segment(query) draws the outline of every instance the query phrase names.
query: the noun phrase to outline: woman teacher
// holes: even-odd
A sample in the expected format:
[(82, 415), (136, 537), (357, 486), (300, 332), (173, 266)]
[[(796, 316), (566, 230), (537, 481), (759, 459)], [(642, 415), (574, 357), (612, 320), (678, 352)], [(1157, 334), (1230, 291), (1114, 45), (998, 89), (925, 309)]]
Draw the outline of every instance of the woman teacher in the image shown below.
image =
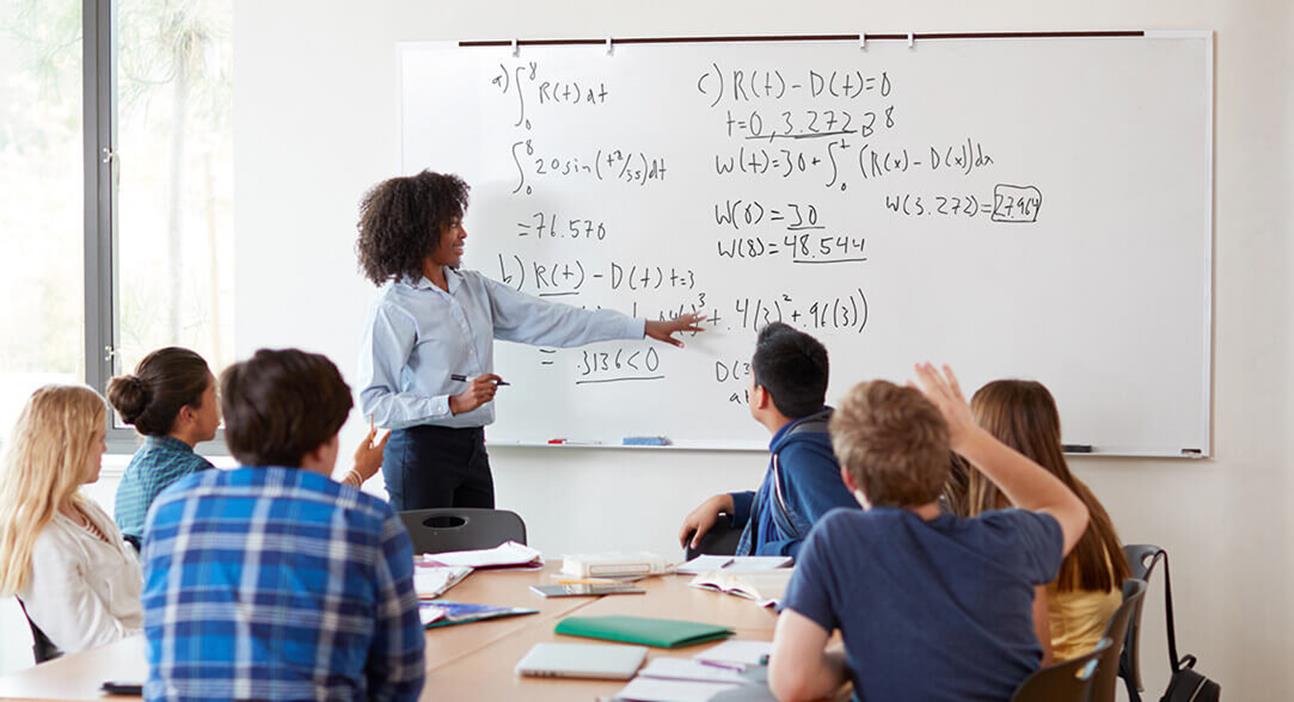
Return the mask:
[(372, 188), (361, 200), (357, 250), (361, 269), (380, 289), (365, 326), (359, 365), (362, 411), (393, 431), (386, 446), (382, 469), (391, 503), (397, 511), (441, 507), (494, 508), (493, 484), (482, 428), (494, 420), (493, 398), (502, 378), (493, 373), (493, 339), (567, 348), (605, 340), (650, 338), (682, 347), (674, 333), (700, 331), (701, 315), (689, 314), (667, 321), (643, 321), (612, 310), (584, 310), (521, 293), (476, 271), (459, 269), (467, 236), (461, 222), (468, 205), (469, 186), (457, 176), (424, 171), (416, 175), (389, 179)]

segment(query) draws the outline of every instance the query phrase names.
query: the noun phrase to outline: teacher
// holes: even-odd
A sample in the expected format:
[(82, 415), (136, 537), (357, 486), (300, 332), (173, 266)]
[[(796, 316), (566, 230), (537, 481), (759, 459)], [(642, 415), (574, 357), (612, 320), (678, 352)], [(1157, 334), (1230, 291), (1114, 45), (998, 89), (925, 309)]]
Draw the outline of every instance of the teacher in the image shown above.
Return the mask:
[(682, 347), (674, 333), (701, 331), (702, 315), (687, 314), (668, 321), (643, 321), (612, 310), (585, 310), (527, 295), (474, 271), (460, 269), (467, 233), (461, 221), (467, 208), (469, 187), (459, 176), (424, 171), (416, 175), (385, 180), (366, 193), (360, 204), (357, 250), (360, 268), (368, 279), (381, 286), (365, 326), (360, 359), (361, 404), (363, 411), (392, 432), (385, 449), (382, 470), (392, 506), (398, 511), (442, 507), (494, 508), (494, 489), (482, 428), (494, 420), (493, 398), (503, 378), (493, 373), (493, 339), (566, 348), (605, 340), (650, 338)]

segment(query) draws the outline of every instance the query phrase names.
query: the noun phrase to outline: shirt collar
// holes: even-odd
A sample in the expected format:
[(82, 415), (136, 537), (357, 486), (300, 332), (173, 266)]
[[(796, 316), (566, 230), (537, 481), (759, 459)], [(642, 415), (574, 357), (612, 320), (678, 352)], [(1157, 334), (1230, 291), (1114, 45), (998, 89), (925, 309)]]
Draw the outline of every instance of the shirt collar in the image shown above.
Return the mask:
[(146, 438), (145, 445), (147, 448), (160, 449), (158, 448), (174, 451), (193, 453), (193, 448), (186, 443), (172, 436), (151, 436)]
[[(398, 281), (402, 284), (417, 290), (441, 290), (423, 275), (417, 276), (407, 276), (403, 277)], [(446, 280), (449, 294), (454, 294), (461, 283), (462, 274), (459, 270), (446, 267)]]

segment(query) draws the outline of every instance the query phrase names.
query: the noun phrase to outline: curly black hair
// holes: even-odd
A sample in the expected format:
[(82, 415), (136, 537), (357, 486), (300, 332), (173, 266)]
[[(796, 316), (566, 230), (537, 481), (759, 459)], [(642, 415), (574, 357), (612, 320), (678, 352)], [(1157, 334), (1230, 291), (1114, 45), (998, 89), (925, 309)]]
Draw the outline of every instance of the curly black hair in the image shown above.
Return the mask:
[(468, 208), (470, 186), (457, 176), (424, 170), (416, 175), (388, 179), (376, 185), (365, 194), (360, 203), (356, 250), (360, 267), (367, 278), (379, 286), (388, 280), (406, 277), (416, 278), (422, 274), (424, 260), (439, 244), (441, 233), (457, 218), (461, 218)]

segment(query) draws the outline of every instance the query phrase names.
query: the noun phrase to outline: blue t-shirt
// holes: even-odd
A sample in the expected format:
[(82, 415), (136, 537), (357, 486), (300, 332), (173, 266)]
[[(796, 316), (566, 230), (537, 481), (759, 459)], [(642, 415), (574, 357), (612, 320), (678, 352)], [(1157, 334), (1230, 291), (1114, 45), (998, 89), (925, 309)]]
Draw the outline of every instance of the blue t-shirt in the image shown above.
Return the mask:
[(1058, 522), (1049, 515), (1016, 509), (988, 512), (972, 519), (943, 514), (927, 523), (910, 510), (880, 507), (866, 511), (834, 510), (815, 527), (801, 551), (783, 604), (830, 631), (840, 628), (857, 697), (868, 702), (892, 700), (1008, 700), (1021, 682), (1038, 668), (1042, 653), (1032, 622), (1033, 587), (1055, 579), (1063, 558), (1063, 536)]

